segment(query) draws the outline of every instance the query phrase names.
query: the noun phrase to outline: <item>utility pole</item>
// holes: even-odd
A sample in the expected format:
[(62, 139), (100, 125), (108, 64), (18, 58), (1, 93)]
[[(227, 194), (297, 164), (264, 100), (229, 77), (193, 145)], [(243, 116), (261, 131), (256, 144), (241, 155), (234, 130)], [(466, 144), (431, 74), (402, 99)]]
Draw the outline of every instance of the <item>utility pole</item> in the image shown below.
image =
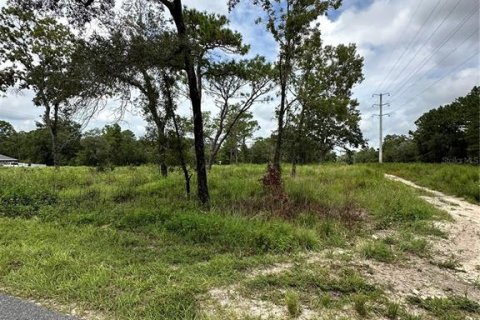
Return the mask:
[(379, 163), (383, 163), (383, 127), (382, 129), (383, 122), (383, 118), (384, 116), (388, 116), (391, 114), (383, 114), (383, 106), (389, 106), (389, 103), (383, 103), (383, 97), (384, 95), (389, 96), (391, 95), (388, 93), (380, 93), (378, 94), (373, 94), (372, 97), (375, 96), (379, 96), (379, 104), (375, 104), (372, 106), (379, 106), (379, 114), (377, 115), (379, 118)]

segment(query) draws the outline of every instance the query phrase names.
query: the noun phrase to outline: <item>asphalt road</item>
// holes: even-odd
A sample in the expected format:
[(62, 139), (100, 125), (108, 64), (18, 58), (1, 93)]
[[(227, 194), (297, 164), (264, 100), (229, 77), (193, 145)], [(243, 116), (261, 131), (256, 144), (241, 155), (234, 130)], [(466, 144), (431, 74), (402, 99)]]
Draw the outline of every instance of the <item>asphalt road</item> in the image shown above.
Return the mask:
[(0, 320), (75, 320), (75, 318), (58, 314), (58, 313), (53, 312), (29, 302), (23, 301), (19, 299), (7, 296), (0, 294)]

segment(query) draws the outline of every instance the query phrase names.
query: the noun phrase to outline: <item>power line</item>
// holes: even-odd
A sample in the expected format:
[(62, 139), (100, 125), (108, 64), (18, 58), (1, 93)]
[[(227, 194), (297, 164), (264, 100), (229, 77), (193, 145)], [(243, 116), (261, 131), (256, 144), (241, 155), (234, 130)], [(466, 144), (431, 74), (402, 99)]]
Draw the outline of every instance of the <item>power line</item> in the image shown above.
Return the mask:
[[(387, 75), (377, 87), (374, 91), (378, 91), (385, 81), (389, 76), (393, 70), (396, 66), (399, 61), (403, 56), (407, 50), (408, 49), (405, 49), (398, 58), (396, 62), (390, 69)], [(413, 19), (419, 11), (418, 9), (423, 2), (423, 0), (420, 0), (418, 3), (416, 8), (415, 9), (415, 13), (411, 15), (409, 21), (407, 25), (410, 27), (412, 24)], [(402, 42), (405, 37), (406, 37), (407, 33), (405, 33), (403, 38), (402, 36)]]
[[(466, 22), (470, 20), (477, 11), (475, 10), (469, 14), (465, 15), (463, 19), (455, 28), (441, 43), (441, 44), (436, 47), (429, 56), (425, 57), (419, 64), (417, 64), (412, 73), (405, 78), (395, 90), (396, 93), (392, 95), (394, 96), (398, 95), (399, 90), (404, 87), (409, 80), (423, 68), (428, 60), (433, 57), (435, 53), (439, 51), (460, 29), (464, 26)], [(420, 69), (416, 68), (420, 66)]]
[[(411, 40), (400, 56), (399, 56), (387, 75), (380, 84), (375, 91), (376, 91), (381, 88), (382, 88), (382, 86), (389, 77), (391, 73), (395, 70), (398, 64), (405, 54), (410, 48), (413, 44), (421, 32), (440, 3), (440, 1), (438, 1), (436, 5), (432, 11), (430, 11), (430, 13), (419, 29), (417, 31), (415, 35)], [(416, 7), (418, 8), (420, 4)]]
[[(405, 81), (404, 82), (402, 86), (400, 86), (396, 94), (394, 95), (395, 97), (392, 101), (392, 102), (398, 99), (401, 95), (404, 92), (409, 88), (415, 84), (413, 83), (408, 86), (405, 85), (407, 85), (409, 80), (419, 72), (426, 64), (423, 64), (421, 68), (419, 69), (413, 74)], [(477, 34), (477, 30), (474, 30), (470, 35), (470, 36), (463, 40), (461, 44), (453, 48), (443, 59), (439, 61), (436, 65), (439, 65), (449, 57), (460, 48), (461, 48), (464, 43), (465, 43), (476, 34)], [(424, 73), (426, 73), (434, 68), (436, 66), (433, 66)]]
[(396, 79), (400, 78), (400, 77), (407, 69), (410, 65), (415, 59), (421, 51), (432, 38), (443, 24), (446, 20), (453, 12), (459, 4), (461, 0), (458, 0), (457, 2), (447, 15), (445, 15), (443, 19), (437, 26), (432, 33), (431, 32), (427, 39), (423, 41), (423, 44), (419, 47), (417, 49), (414, 54), (408, 62), (402, 69), (400, 73), (398, 74), (397, 75)]
[(470, 56), (459, 65), (458, 65), (453, 69), (442, 77), (438, 79), (425, 88), (415, 96), (410, 99), (406, 102), (399, 106), (398, 108), (400, 108), (408, 104), (416, 99), (422, 94), (430, 88), (439, 82), (444, 79), (449, 75), (458, 70), (466, 64), (475, 57), (477, 57), (480, 52), (480, 50), (477, 50)]

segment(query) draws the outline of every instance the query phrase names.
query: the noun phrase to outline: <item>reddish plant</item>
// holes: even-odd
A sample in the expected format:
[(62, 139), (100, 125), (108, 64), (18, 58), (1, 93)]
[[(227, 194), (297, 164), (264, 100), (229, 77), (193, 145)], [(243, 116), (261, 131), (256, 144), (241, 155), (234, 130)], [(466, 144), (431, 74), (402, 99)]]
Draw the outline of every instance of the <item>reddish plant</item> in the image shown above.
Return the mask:
[(287, 195), (284, 190), (283, 184), (279, 170), (275, 168), (272, 164), (268, 164), (267, 171), (261, 180), (264, 189), (266, 194), (265, 199), (265, 205), (270, 208), (271, 213), (277, 216), (281, 216), (286, 218), (290, 218), (294, 215), (294, 211)]
[(264, 189), (268, 190), (268, 191), (272, 189), (282, 189), (283, 191), (283, 186), (281, 178), (281, 175), (278, 169), (276, 169), (270, 162), (267, 166), (267, 171), (261, 180), (263, 185)]

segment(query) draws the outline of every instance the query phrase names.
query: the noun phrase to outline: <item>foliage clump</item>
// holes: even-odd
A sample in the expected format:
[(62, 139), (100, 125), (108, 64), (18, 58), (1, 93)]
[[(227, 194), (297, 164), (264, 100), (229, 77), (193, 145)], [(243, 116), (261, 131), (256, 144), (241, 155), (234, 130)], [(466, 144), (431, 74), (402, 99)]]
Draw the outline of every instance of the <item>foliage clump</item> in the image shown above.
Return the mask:
[(272, 213), (276, 216), (290, 218), (295, 215), (295, 211), (289, 198), (285, 191), (282, 180), (280, 170), (275, 166), (269, 163), (267, 167), (267, 171), (261, 180), (263, 188), (265, 192), (265, 206), (269, 208)]
[(13, 217), (23, 217), (28, 218), (34, 216), (39, 213), (40, 209), (45, 206), (53, 205), (57, 202), (57, 198), (55, 194), (41, 191), (30, 194), (30, 193), (19, 191), (10, 191), (0, 195), (0, 216)]

